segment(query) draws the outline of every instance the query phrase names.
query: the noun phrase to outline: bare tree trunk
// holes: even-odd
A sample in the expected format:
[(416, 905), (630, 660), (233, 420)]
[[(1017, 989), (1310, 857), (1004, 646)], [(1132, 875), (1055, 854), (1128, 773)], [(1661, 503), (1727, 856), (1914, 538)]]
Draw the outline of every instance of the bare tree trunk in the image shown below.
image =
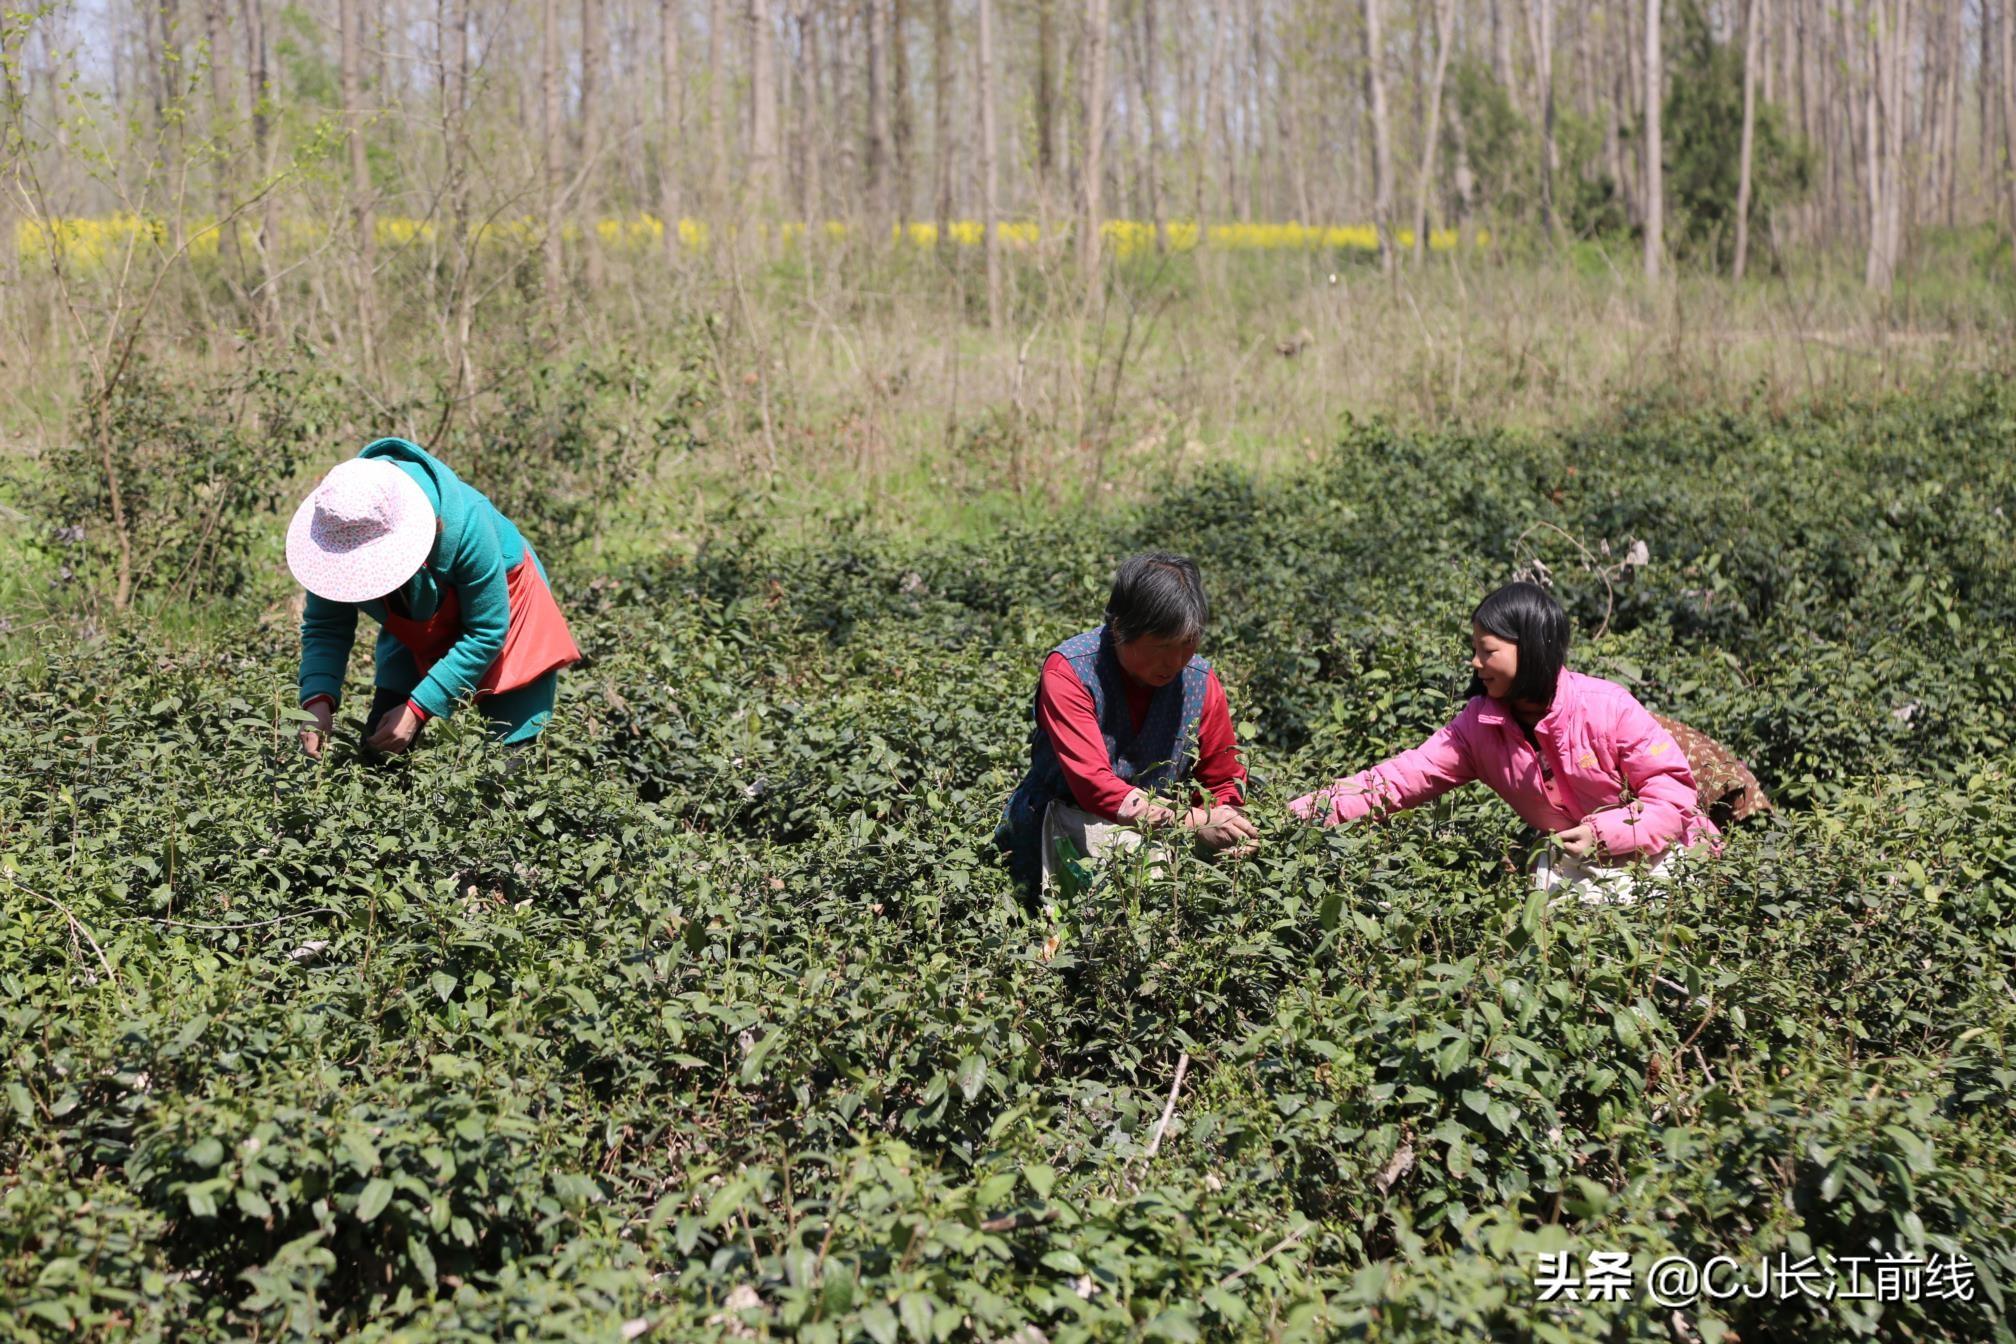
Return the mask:
[(1959, 153), (1959, 93), (1964, 71), (1964, 16), (1961, 6), (1955, 5), (1949, 11), (1946, 41), (1942, 58), (1946, 74), (1942, 112), (1946, 151), (1941, 167), (1938, 189), (1944, 224), (1949, 230), (1956, 225), (1956, 166)]
[(465, 392), (474, 386), (474, 371), (468, 354), (473, 323), (474, 291), (471, 261), (473, 253), (468, 178), (468, 141), (467, 137), (469, 0), (447, 0), (439, 38), (443, 80), (444, 169), (449, 199), (453, 285), (450, 354), (460, 389)]
[[(242, 0), (246, 37), (248, 103), (251, 113), (255, 173), (263, 180), (270, 180), (276, 171), (277, 141), (272, 132), (268, 53), (264, 0)], [(277, 218), (278, 192), (267, 191), (261, 202), (261, 222), (257, 242), (260, 266), (259, 299), (254, 311), (260, 330), (268, 334), (279, 331), (282, 319), (277, 250), (279, 242)], [(0, 240), (12, 236), (0, 230)]]
[(1351, 202), (1352, 184), (1335, 167), (1358, 140), (1351, 127), (1355, 102), (1348, 76), (1348, 56), (1342, 44), (1327, 40), (1331, 35), (1327, 27), (1323, 34), (1322, 58), (1315, 75), (1322, 93), (1316, 98), (1320, 108), (1316, 160), (1322, 167), (1316, 192), (1320, 220), (1340, 223), (1353, 217)]
[(365, 83), (389, 103), (397, 99), (386, 77), (387, 47), (383, 20), (387, 9), (398, 6), (399, 0), (375, 0), (360, 11), (363, 18), (361, 42), (361, 53), (364, 61), (363, 76)]
[(2011, 76), (2016, 70), (2016, 0), (2002, 0), (1999, 16), (1999, 38), (2000, 58), (1998, 64), (2002, 140), (2006, 155), (1998, 164), (2002, 185), (2007, 195), (2012, 230), (2016, 230), (2016, 77)]
[(1991, 171), (1994, 116), (1992, 110), (1995, 101), (1992, 92), (1995, 81), (1995, 27), (1988, 9), (1989, 0), (1981, 0), (1981, 21), (1979, 29), (1979, 51), (1976, 87), (1977, 120), (1979, 132), (1977, 139), (1977, 175), (1988, 191), (1988, 198), (1991, 203), (1995, 195), (1991, 183)]
[[(1820, 34), (1814, 31), (1810, 14), (1810, 0), (1794, 0), (1798, 13), (1798, 132), (1806, 143), (1819, 143), (1823, 114), (1820, 105)], [(1808, 234), (1817, 234), (1811, 224), (1817, 213), (1820, 181), (1815, 181), (1814, 200), (1800, 214)]]
[(356, 274), (354, 286), (361, 353), (364, 368), (368, 371), (375, 368), (375, 224), (370, 177), (363, 136), (361, 66), (362, 16), (359, 9), (364, 0), (340, 0), (340, 82), (349, 159), (351, 201), (355, 226)]
[(1594, 121), (1596, 117), (1595, 97), (1600, 86), (1596, 75), (1594, 45), (1594, 16), (1589, 8), (1585, 8), (1579, 15), (1576, 25), (1576, 105), (1578, 114), (1586, 121)]
[(1240, 201), (1242, 221), (1253, 219), (1256, 210), (1272, 212), (1272, 205), (1266, 200), (1271, 165), (1262, 106), (1267, 66), (1265, 55), (1264, 13), (1257, 0), (1244, 0), (1248, 58), (1241, 66), (1245, 96), (1241, 103), (1243, 129), (1250, 142), (1246, 190)]
[(1147, 119), (1145, 179), (1149, 215), (1158, 252), (1166, 252), (1169, 244), (1159, 169), (1163, 151), (1157, 62), (1159, 39), (1157, 24), (1156, 0), (1140, 0), (1142, 27), (1142, 62), (1141, 77), (1142, 113)]
[(996, 96), (994, 84), (992, 17), (992, 0), (977, 0), (978, 40), (978, 95), (980, 103), (980, 158), (986, 283), (990, 329), (998, 330), (1004, 322), (1000, 250), (996, 152)]
[(1946, 153), (1944, 112), (1946, 72), (1943, 59), (1945, 27), (1943, 17), (1940, 23), (1926, 23), (1921, 68), (1918, 126), (1914, 127), (1914, 142), (1930, 148), (1914, 154), (1917, 164), (1912, 176), (1912, 209), (1910, 225), (1914, 230), (1921, 196), (1929, 199), (1936, 214), (1943, 161)]
[(1369, 175), (1366, 169), (1368, 111), (1363, 93), (1362, 71), (1356, 69), (1360, 54), (1354, 46), (1349, 61), (1343, 63), (1340, 82), (1349, 86), (1355, 83), (1358, 95), (1342, 99), (1344, 112), (1343, 149), (1345, 168), (1341, 195), (1344, 202), (1340, 218), (1355, 221), (1370, 215)]
[(601, 292), (603, 277), (603, 260), (597, 224), (603, 196), (598, 187), (601, 177), (603, 87), (608, 46), (605, 25), (604, 0), (581, 0), (581, 32), (579, 165), (576, 170), (576, 208), (586, 291), (592, 295)]
[(1084, 53), (1080, 82), (1083, 147), (1080, 171), (1080, 201), (1077, 255), (1088, 308), (1095, 303), (1101, 286), (1099, 270), (1102, 224), (1103, 150), (1106, 133), (1108, 0), (1085, 0), (1082, 49)]
[(1755, 120), (1758, 8), (1758, 0), (1746, 0), (1744, 13), (1743, 104), (1739, 157), (1739, 180), (1736, 210), (1734, 255), (1732, 271), (1733, 279), (1742, 280), (1746, 269), (1749, 239), (1749, 217), (1752, 189), (1753, 149)]
[(949, 0), (932, 0), (933, 147), (934, 153), (934, 213), (936, 245), (941, 258), (949, 260), (952, 255), (953, 173), (951, 30)]
[(1454, 36), (1454, 0), (1436, 0), (1435, 16), (1436, 34), (1436, 55), (1431, 87), (1427, 124), (1418, 177), (1415, 205), (1413, 258), (1417, 267), (1426, 259), (1428, 248), (1428, 201), (1438, 145), (1443, 94), (1450, 49)]
[(1554, 0), (1530, 0), (1528, 28), (1533, 47), (1535, 78), (1538, 87), (1542, 135), (1540, 177), (1543, 224), (1550, 238), (1558, 235), (1560, 224), (1555, 199), (1555, 184), (1558, 171), (1554, 67)]
[(233, 196), (238, 180), (238, 161), (233, 145), (240, 110), (231, 87), (227, 51), (225, 0), (204, 0), (203, 11), (211, 101), (210, 131), (216, 157), (213, 166), (213, 186), (216, 215), (218, 220), (220, 256), (226, 260), (231, 289), (242, 306), (245, 302), (246, 276), (238, 223), (228, 222), (233, 212)]
[(1868, 20), (1864, 44), (1868, 82), (1865, 96), (1864, 137), (1866, 152), (1865, 197), (1869, 214), (1865, 255), (1865, 287), (1887, 295), (1891, 281), (1884, 262), (1884, 216), (1886, 211), (1884, 160), (1885, 138), (1882, 125), (1882, 103), (1885, 81), (1885, 54), (1884, 25), (1886, 0), (1863, 0)]
[(1867, 60), (1868, 84), (1863, 105), (1865, 195), (1868, 206), (1865, 259), (1865, 284), (1887, 294), (1889, 280), (1883, 269), (1887, 183), (1886, 161), (1887, 137), (1884, 124), (1884, 101), (1886, 90), (1886, 41), (1880, 27), (1884, 21), (1887, 0), (1863, 0), (1864, 22), (1862, 33)]
[(727, 65), (727, 0), (710, 0), (707, 69), (709, 112), (709, 225), (717, 234), (731, 225), (729, 201), (728, 129), (730, 80)]
[[(70, 188), (74, 162), (70, 151), (71, 124), (67, 106), (67, 92), (75, 86), (72, 73), (77, 67), (77, 51), (68, 42), (67, 25), (75, 15), (71, 8), (49, 4), (37, 16), (42, 35), (42, 89), (47, 98), (46, 125), (51, 151), (43, 184), (50, 200), (68, 210), (75, 201)], [(34, 82), (32, 77), (27, 81), (31, 92)]]
[(1230, 55), (1238, 50), (1240, 43), (1238, 0), (1225, 0), (1228, 56), (1224, 97), (1220, 104), (1220, 136), (1224, 151), (1223, 180), (1224, 215), (1246, 221), (1250, 216), (1250, 198), (1241, 185), (1247, 168), (1243, 133), (1234, 129), (1236, 123), (1243, 123), (1245, 92), (1240, 76), (1245, 67)]
[(1518, 85), (1514, 64), (1511, 25), (1504, 11), (1513, 0), (1490, 0), (1490, 8), (1493, 48), (1493, 69), (1494, 79), (1504, 91), (1516, 112), (1519, 108)]
[[(1140, 151), (1134, 140), (1131, 121), (1121, 122), (1117, 134), (1112, 131), (1113, 118), (1109, 107), (1108, 153), (1105, 159), (1108, 177), (1105, 210), (1109, 215), (1138, 217), (1141, 212), (1138, 177), (1134, 175), (1139, 166)], [(1121, 89), (1124, 98), (1130, 86), (1128, 77), (1132, 70), (1132, 53), (1128, 50), (1130, 27), (1123, 12), (1116, 37), (1108, 37), (1109, 88)], [(1117, 74), (1110, 68), (1116, 57), (1124, 68)], [(1127, 0), (1122, 0), (1123, 11)]]
[(1839, 176), (1831, 232), (1842, 238), (1853, 238), (1858, 246), (1868, 246), (1864, 235), (1870, 208), (1867, 199), (1869, 167), (1867, 128), (1862, 124), (1869, 107), (1860, 84), (1863, 59), (1856, 8), (1845, 2), (1825, 7), (1835, 20), (1835, 91), (1841, 100), (1832, 111), (1840, 147), (1833, 157)]
[(661, 244), (668, 260), (676, 260), (680, 244), (678, 191), (680, 172), (680, 150), (684, 143), (683, 106), (683, 86), (680, 75), (680, 6), (676, 0), (660, 0), (660, 93), (659, 116), (658, 210), (663, 228)]
[[(1798, 76), (1796, 57), (1798, 52), (1796, 33), (1797, 0), (1778, 0), (1779, 22), (1779, 34), (1776, 55), (1779, 73), (1775, 92), (1780, 105), (1790, 111), (1796, 95)], [(1766, 98), (1767, 105), (1773, 100)]]
[[(1907, 2), (1899, 39), (1899, 106), (1906, 110), (1907, 123), (1901, 144), (1909, 148), (1908, 159), (1900, 152), (1898, 175), (1902, 195), (1895, 261), (1903, 262), (1902, 239), (1915, 234), (1923, 203), (1928, 144), (1935, 166), (1939, 145), (1938, 109), (1940, 96), (1936, 82), (1937, 33), (1927, 24), (1922, 59), (1913, 60), (1918, 44), (1911, 24), (1917, 17)], [(1919, 92), (1915, 100), (1911, 97), (1912, 65), (1917, 64)], [(1911, 119), (1914, 100), (1916, 105), (1915, 121)]]
[(887, 85), (888, 31), (887, 0), (866, 0), (867, 87), (869, 107), (866, 159), (869, 212), (873, 235), (878, 242), (886, 242), (891, 224), (892, 209), (890, 185), (890, 103)]
[(1646, 14), (1642, 5), (1635, 3), (1625, 6), (1620, 27), (1626, 103), (1631, 115), (1632, 124), (1642, 130), (1645, 86), (1643, 67), (1645, 46), (1643, 31)]
[[(25, 120), (25, 92), (19, 87), (22, 31), (12, 22), (0, 22), (0, 142), (10, 146), (11, 153), (0, 161), (0, 245), (0, 292), (0, 321), (4, 321), (11, 306), (20, 307), (19, 288), (21, 268), (15, 200), (21, 145), (15, 133)], [(162, 127), (158, 101), (154, 126)], [(150, 53), (158, 66), (158, 54)]]
[(824, 48), (823, 77), (831, 131), (827, 141), (832, 146), (834, 186), (829, 194), (839, 211), (858, 224), (864, 207), (862, 157), (865, 147), (865, 80), (856, 75), (861, 67), (854, 59), (865, 20), (857, 6), (826, 10), (829, 28)]
[[(1758, 96), (1767, 106), (1775, 100), (1775, 70), (1772, 55), (1774, 49), (1771, 28), (1771, 18), (1768, 13), (1754, 20), (1758, 28), (1755, 50), (1750, 59), (1757, 69)], [(1749, 0), (1745, 0), (1743, 11), (1745, 26), (1752, 22), (1748, 14)]]
[(774, 47), (775, 24), (770, 0), (750, 0), (747, 9), (750, 45), (750, 99), (751, 103), (749, 179), (752, 205), (761, 216), (768, 219), (776, 204), (778, 156), (778, 115)]
[(1256, 202), (1266, 170), (1266, 160), (1259, 108), (1263, 75), (1260, 19), (1253, 0), (1242, 0), (1246, 48), (1250, 54), (1248, 60), (1237, 62), (1235, 67), (1240, 77), (1238, 105), (1241, 130), (1242, 186), (1237, 201), (1240, 221), (1249, 223), (1254, 217)]
[(1147, 128), (1138, 103), (1142, 86), (1139, 35), (1131, 14), (1129, 0), (1122, 0), (1118, 28), (1118, 54), (1122, 68), (1115, 82), (1131, 116), (1120, 120), (1113, 170), (1117, 188), (1110, 208), (1127, 217), (1137, 219), (1143, 216), (1145, 209), (1142, 168), (1145, 152), (1136, 133), (1137, 126), (1144, 135)]
[(1905, 132), (1909, 114), (1907, 73), (1913, 23), (1912, 0), (1897, 0), (1888, 42), (1889, 58), (1885, 113), (1888, 208), (1885, 221), (1885, 265), (1887, 290), (1903, 260), (1907, 197), (1913, 195), (1905, 161)]
[(784, 236), (785, 205), (791, 192), (795, 174), (792, 151), (796, 85), (790, 69), (793, 56), (791, 15), (793, 0), (765, 0), (771, 55), (771, 83), (775, 92), (773, 118), (772, 214), (777, 224), (776, 239), (781, 242)]
[(564, 166), (562, 158), (562, 115), (558, 0), (542, 0), (542, 75), (541, 79), (542, 113), (544, 237), (542, 241), (543, 287), (549, 318), (558, 322), (563, 298), (562, 206), (564, 194)]
[(1647, 278), (1656, 281), (1660, 276), (1664, 255), (1663, 225), (1664, 221), (1662, 119), (1662, 53), (1661, 0), (1645, 0), (1644, 67), (1645, 95), (1644, 132), (1644, 270)]
[(1819, 161), (1814, 199), (1806, 210), (1808, 237), (1817, 238), (1823, 234), (1839, 176), (1834, 125), (1835, 114), (1831, 101), (1834, 91), (1834, 62), (1830, 57), (1829, 25), (1816, 0), (1800, 0), (1804, 33), (1805, 58), (1802, 96), (1808, 117), (1804, 131), (1818, 148)]
[(1839, 148), (1832, 158), (1837, 174), (1831, 231), (1866, 245), (1863, 229), (1868, 213), (1866, 206), (1866, 128), (1863, 122), (1867, 104), (1857, 80), (1862, 58), (1855, 41), (1858, 31), (1847, 2), (1828, 6), (1835, 23), (1831, 64), (1837, 98), (1832, 117), (1838, 134)]
[(817, 232), (823, 222), (821, 172), (821, 160), (815, 129), (820, 119), (820, 82), (821, 50), (818, 24), (813, 14), (811, 0), (793, 0), (794, 19), (799, 37), (800, 83), (798, 149), (800, 164), (800, 208), (805, 234), (805, 245), (808, 249), (818, 244)]
[(1036, 0), (1037, 18), (1037, 35), (1035, 103), (1037, 176), (1039, 213), (1047, 244), (1050, 207), (1056, 189), (1057, 160), (1056, 147), (1057, 39), (1054, 9), (1055, 0)]
[(1320, 213), (1311, 184), (1311, 170), (1317, 159), (1316, 147), (1311, 144), (1311, 127), (1320, 127), (1324, 99), (1310, 96), (1308, 75), (1312, 62), (1309, 49), (1314, 43), (1304, 40), (1299, 33), (1293, 38), (1285, 36), (1277, 43), (1277, 104), (1281, 107), (1280, 128), (1285, 160), (1290, 169), (1288, 186), (1297, 212), (1296, 219), (1305, 224), (1317, 224)]
[[(1406, 44), (1409, 67), (1404, 85), (1409, 97), (1409, 110), (1406, 122), (1407, 132), (1419, 136), (1425, 124), (1424, 94), (1429, 80), (1423, 63), (1428, 29), (1427, 6), (1430, 0), (1407, 0), (1408, 16)], [(1417, 151), (1413, 159), (1418, 171), (1420, 144), (1412, 146)], [(1396, 196), (1400, 189), (1396, 179)]]
[(605, 174), (603, 178), (603, 207), (616, 223), (618, 245), (627, 248), (628, 215), (648, 209), (652, 189), (649, 130), (654, 116), (650, 80), (644, 72), (647, 59), (654, 62), (641, 11), (649, 8), (649, 0), (614, 0), (609, 12), (607, 71), (604, 99), (606, 122)]
[[(1775, 101), (1789, 119), (1796, 119), (1800, 76), (1795, 58), (1799, 50), (1796, 28), (1797, 0), (1777, 0), (1776, 5), (1765, 5), (1767, 43), (1771, 41), (1768, 17), (1775, 7), (1778, 17), (1776, 45), (1770, 48), (1765, 57), (1766, 73), (1776, 68)], [(1765, 222), (1774, 262), (1786, 251), (1785, 232), (1791, 212), (1781, 202), (1773, 202), (1767, 211)], [(1774, 98), (1766, 97), (1764, 101), (1767, 107), (1773, 104)]]
[(141, 0), (140, 8), (147, 65), (146, 82), (150, 98), (152, 115), (151, 126), (158, 131), (163, 126), (166, 104), (171, 95), (166, 66), (163, 61), (162, 27), (166, 25), (164, 7), (158, 0)]
[(1365, 28), (1365, 83), (1373, 130), (1374, 224), (1379, 248), (1382, 270), (1389, 274), (1393, 273), (1395, 260), (1392, 232), (1392, 169), (1384, 68), (1384, 38), (1381, 9), (1382, 0), (1364, 0)]
[(1463, 255), (1465, 230), (1472, 218), (1475, 201), (1475, 180), (1469, 154), (1465, 124), (1458, 104), (1452, 104), (1449, 110), (1452, 143), (1454, 203), (1455, 258), (1460, 260)]
[(914, 130), (910, 94), (907, 0), (891, 0), (892, 16), (888, 42), (888, 95), (890, 103), (892, 216), (899, 229), (907, 229), (913, 201), (912, 168)]
[(1599, 75), (1594, 76), (1592, 92), (1597, 99), (1603, 128), (1602, 151), (1604, 171), (1619, 192), (1628, 198), (1620, 129), (1620, 113), (1628, 101), (1619, 80), (1622, 64), (1616, 60), (1610, 30), (1613, 26), (1621, 29), (1629, 25), (1611, 21), (1620, 16), (1606, 16), (1604, 38), (1598, 62)]
[(1633, 150), (1627, 153), (1620, 142), (1617, 155), (1618, 179), (1630, 226), (1642, 229), (1644, 198), (1641, 176), (1642, 151), (1637, 147), (1643, 136), (1643, 91), (1642, 64), (1643, 44), (1638, 31), (1644, 17), (1642, 8), (1635, 3), (1623, 5), (1618, 30), (1617, 68), (1613, 76), (1613, 97), (1619, 116), (1630, 128)]
[(1165, 174), (1165, 190), (1171, 197), (1171, 209), (1182, 210), (1173, 202), (1185, 192), (1176, 178), (1186, 174), (1190, 179), (1189, 185), (1194, 191), (1197, 163), (1198, 113), (1203, 101), (1200, 77), (1204, 48), (1195, 26), (1197, 15), (1206, 8), (1201, 5), (1177, 6), (1171, 15), (1169, 53), (1174, 62), (1172, 106), (1175, 110), (1176, 150)]
[[(1216, 0), (1212, 7), (1213, 15), (1212, 39), (1205, 77), (1206, 83), (1197, 151), (1196, 173), (1193, 185), (1193, 210), (1200, 233), (1200, 244), (1208, 235), (1208, 216), (1205, 208), (1204, 185), (1209, 173), (1209, 145), (1215, 128), (1221, 126), (1223, 118), (1222, 109), (1225, 55), (1229, 15), (1226, 0)], [(1229, 161), (1231, 152), (1230, 142), (1221, 138), (1221, 145)]]

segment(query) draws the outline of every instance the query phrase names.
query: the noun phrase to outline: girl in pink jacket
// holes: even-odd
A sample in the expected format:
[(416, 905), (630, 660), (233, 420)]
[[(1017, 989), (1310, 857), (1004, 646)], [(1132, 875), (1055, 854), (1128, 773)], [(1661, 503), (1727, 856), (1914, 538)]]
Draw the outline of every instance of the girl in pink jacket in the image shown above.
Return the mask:
[(1472, 615), (1471, 697), (1461, 713), (1421, 745), (1289, 804), (1294, 815), (1326, 825), (1417, 806), (1471, 780), (1482, 780), (1567, 857), (1535, 872), (1543, 888), (1585, 878), (1607, 884), (1613, 869), (1637, 858), (1655, 863), (1704, 839), (1715, 850), (1720, 832), (1701, 811), (1691, 765), (1671, 735), (1624, 687), (1565, 668), (1570, 629), (1565, 611), (1549, 593), (1532, 583), (1512, 583), (1487, 596)]

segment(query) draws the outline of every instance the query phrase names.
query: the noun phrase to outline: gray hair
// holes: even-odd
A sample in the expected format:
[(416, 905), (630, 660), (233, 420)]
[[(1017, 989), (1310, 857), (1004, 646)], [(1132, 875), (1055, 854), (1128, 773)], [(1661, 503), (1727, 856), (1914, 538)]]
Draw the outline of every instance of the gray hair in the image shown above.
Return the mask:
[(1191, 558), (1161, 551), (1139, 553), (1124, 560), (1116, 573), (1104, 620), (1116, 643), (1126, 643), (1145, 635), (1171, 639), (1201, 639), (1210, 614), (1197, 563)]

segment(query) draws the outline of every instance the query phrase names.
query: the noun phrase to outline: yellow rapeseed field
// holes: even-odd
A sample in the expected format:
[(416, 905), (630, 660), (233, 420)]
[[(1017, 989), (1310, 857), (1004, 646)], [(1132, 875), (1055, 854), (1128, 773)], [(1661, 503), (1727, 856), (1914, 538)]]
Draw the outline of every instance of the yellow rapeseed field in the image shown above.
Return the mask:
[[(102, 216), (21, 219), (16, 225), (14, 247), (24, 262), (48, 261), (53, 255), (72, 267), (92, 267), (116, 260), (136, 249), (161, 253), (174, 247), (172, 224), (160, 217), (118, 213)], [(1373, 225), (1312, 225), (1295, 222), (1200, 224), (1192, 220), (1168, 220), (1163, 226), (1165, 248), (1182, 253), (1202, 247), (1230, 251), (1377, 251), (1378, 239)], [(639, 252), (662, 244), (665, 222), (649, 213), (599, 218), (590, 227), (571, 222), (563, 228), (567, 241), (578, 241), (589, 228), (604, 249)], [(439, 245), (448, 231), (434, 221), (387, 215), (375, 219), (375, 237), (380, 248), (396, 250)], [(1124, 257), (1156, 249), (1156, 226), (1144, 220), (1110, 219), (1102, 227), (1102, 236), (1111, 252)], [(542, 238), (538, 219), (524, 217), (488, 223), (470, 231), (478, 245), (532, 246)], [(186, 219), (183, 243), (192, 259), (215, 258), (225, 235), (211, 218)], [(280, 248), (292, 251), (321, 241), (324, 225), (289, 219), (278, 224)], [(1040, 242), (1041, 230), (1035, 221), (1015, 220), (999, 224), (1000, 239), (1009, 249), (1028, 249)], [(891, 227), (890, 241), (928, 249), (938, 244), (937, 225), (921, 221)], [(977, 248), (985, 241), (982, 222), (963, 218), (949, 224), (950, 241), (961, 248)], [(681, 245), (696, 250), (706, 244), (711, 229), (702, 221), (682, 217), (676, 224)], [(789, 244), (803, 239), (805, 224), (754, 225), (755, 233)], [(1445, 253), (1461, 244), (1457, 230), (1439, 229), (1430, 232), (1429, 249)], [(246, 249), (258, 245), (258, 224), (241, 220), (232, 225)], [(845, 239), (853, 228), (843, 221), (826, 220), (822, 230), (831, 240)], [(1413, 247), (1412, 229), (1395, 230), (1396, 247)], [(1474, 246), (1487, 245), (1490, 236), (1481, 229), (1473, 233)], [(1068, 237), (1069, 224), (1053, 228), (1053, 237)]]

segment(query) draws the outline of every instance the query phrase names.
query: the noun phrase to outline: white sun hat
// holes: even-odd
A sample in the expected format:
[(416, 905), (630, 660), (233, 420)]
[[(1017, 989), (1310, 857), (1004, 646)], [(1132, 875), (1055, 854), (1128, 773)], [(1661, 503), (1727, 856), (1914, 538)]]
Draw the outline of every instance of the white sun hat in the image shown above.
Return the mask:
[(436, 538), (436, 515), (423, 490), (404, 470), (384, 459), (356, 458), (337, 464), (299, 507), (288, 529), (286, 551), (292, 575), (309, 591), (332, 602), (358, 603), (385, 596), (408, 581), (426, 559)]

